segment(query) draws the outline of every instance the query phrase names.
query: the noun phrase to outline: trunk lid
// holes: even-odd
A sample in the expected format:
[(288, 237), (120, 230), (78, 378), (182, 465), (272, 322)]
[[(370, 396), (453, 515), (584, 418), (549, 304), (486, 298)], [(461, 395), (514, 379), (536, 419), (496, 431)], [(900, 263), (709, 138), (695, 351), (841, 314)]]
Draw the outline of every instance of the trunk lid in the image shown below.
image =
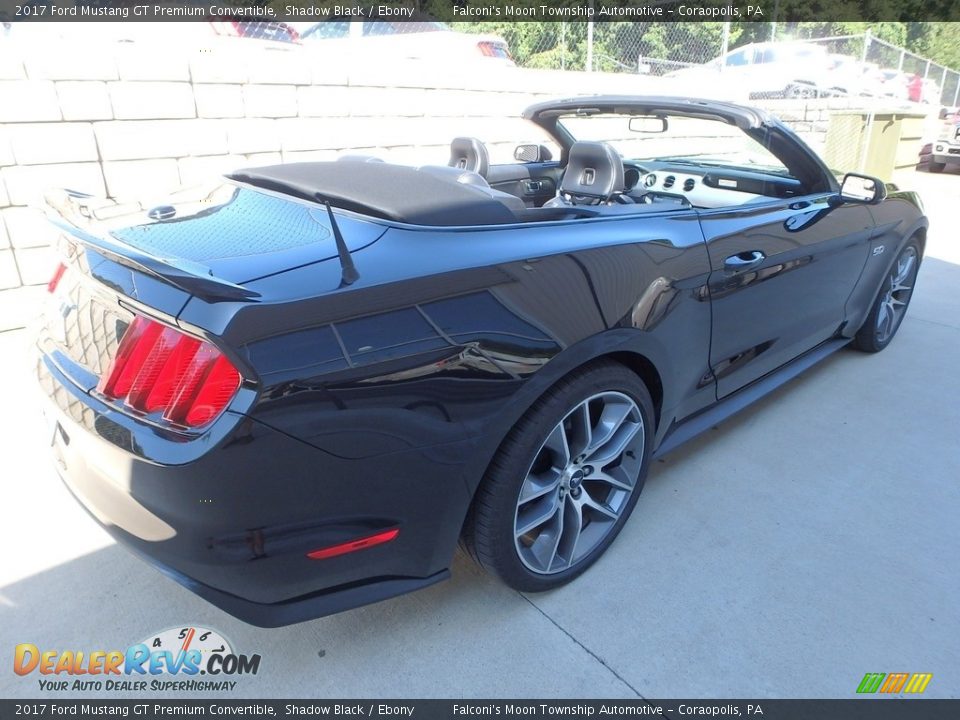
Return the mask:
[[(136, 251), (188, 272), (239, 286), (300, 265), (337, 258), (337, 249), (327, 210), (323, 205), (230, 183), (175, 195), (169, 203), (151, 207), (115, 205), (99, 207), (94, 211), (98, 226), (93, 233), (120, 245), (121, 253), (130, 256)], [(353, 252), (377, 239), (384, 231), (383, 226), (344, 217), (338, 219), (347, 250)]]

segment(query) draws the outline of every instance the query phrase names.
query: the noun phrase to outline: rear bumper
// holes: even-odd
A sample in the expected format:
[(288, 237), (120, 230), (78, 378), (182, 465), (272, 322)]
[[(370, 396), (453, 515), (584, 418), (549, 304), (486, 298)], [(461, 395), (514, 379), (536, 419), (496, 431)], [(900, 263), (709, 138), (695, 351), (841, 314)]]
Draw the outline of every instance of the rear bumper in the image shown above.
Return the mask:
[[(242, 415), (227, 413), (215, 422), (208, 433), (188, 442), (111, 409), (72, 384), (46, 356), (39, 356), (37, 370), (53, 455), (60, 476), (77, 499), (112, 536), (182, 585), (239, 619), (265, 628), (285, 625), (327, 615), (415, 590), (445, 579), (469, 500), (456, 458), (463, 456), (460, 442), (361, 459), (341, 459)], [(394, 526), (401, 530), (394, 541), (340, 556), (314, 561), (305, 555), (312, 550), (350, 541)]]

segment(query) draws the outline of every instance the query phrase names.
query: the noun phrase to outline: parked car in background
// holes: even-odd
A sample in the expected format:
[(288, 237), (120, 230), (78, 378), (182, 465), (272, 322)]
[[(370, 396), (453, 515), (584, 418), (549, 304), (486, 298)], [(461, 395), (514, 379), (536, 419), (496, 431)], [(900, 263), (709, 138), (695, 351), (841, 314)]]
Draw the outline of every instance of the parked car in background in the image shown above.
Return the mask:
[(260, 40), (291, 43), (299, 42), (299, 33), (289, 24), (282, 22), (217, 20), (209, 22), (216, 34), (223, 36), (249, 38)]
[(840, 54), (829, 54), (826, 72), (817, 80), (821, 95), (858, 96), (867, 94), (868, 81), (865, 73), (866, 69), (862, 62), (851, 56)]
[(703, 65), (686, 68), (669, 73), (665, 76), (703, 84), (713, 83), (722, 73), (724, 80), (745, 91), (750, 98), (787, 97), (815, 97), (819, 95), (830, 66), (829, 55), (825, 47), (811, 43), (793, 42), (774, 42), (750, 44), (733, 50), (718, 58)]
[(883, 69), (880, 71), (881, 83), (881, 96), (899, 100), (906, 101), (910, 99), (910, 93), (909, 86), (910, 80), (907, 74), (897, 70), (891, 69)]
[(940, 173), (949, 165), (960, 165), (960, 119), (955, 114), (946, 116), (943, 128), (938, 139), (932, 144), (931, 153), (928, 165), (929, 170), (934, 173)]
[[(299, 33), (288, 23), (272, 21), (246, 21), (227, 20), (220, 16), (209, 14), (203, 16), (206, 21), (176, 22), (14, 22), (7, 34), (11, 42), (26, 44), (37, 42), (47, 43), (61, 41), (93, 46), (104, 43), (174, 44), (178, 47), (227, 47), (242, 39), (246, 48), (251, 43), (274, 49), (288, 49), (299, 42)], [(209, 10), (208, 6), (193, 1), (189, 6), (200, 6)], [(159, 6), (169, 5), (169, 2), (159, 2)]]
[(509, 66), (514, 65), (507, 42), (499, 36), (487, 34), (471, 34), (454, 31), (445, 23), (431, 20), (411, 21), (399, 21), (386, 19), (352, 20), (341, 17), (333, 17), (318, 23), (296, 23), (303, 44), (339, 50), (344, 48), (377, 58), (428, 60), (449, 63), (481, 61)]

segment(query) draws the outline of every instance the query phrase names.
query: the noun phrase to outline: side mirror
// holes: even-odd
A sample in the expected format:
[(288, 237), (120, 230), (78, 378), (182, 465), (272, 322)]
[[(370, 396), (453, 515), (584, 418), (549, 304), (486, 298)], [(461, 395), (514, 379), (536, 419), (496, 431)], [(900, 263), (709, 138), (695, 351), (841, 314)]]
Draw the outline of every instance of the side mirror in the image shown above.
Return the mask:
[(517, 161), (526, 163), (545, 162), (552, 159), (552, 154), (546, 146), (534, 144), (521, 144), (516, 147), (514, 151), (514, 157)]
[(884, 182), (874, 177), (852, 173), (847, 173), (842, 181), (839, 199), (844, 203), (877, 204), (886, 197), (886, 188)]

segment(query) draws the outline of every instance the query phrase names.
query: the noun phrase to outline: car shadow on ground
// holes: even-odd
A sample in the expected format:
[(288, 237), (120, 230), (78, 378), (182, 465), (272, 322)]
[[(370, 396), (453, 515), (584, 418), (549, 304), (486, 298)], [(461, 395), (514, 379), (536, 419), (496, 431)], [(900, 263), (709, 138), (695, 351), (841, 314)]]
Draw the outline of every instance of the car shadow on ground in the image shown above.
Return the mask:
[[(588, 654), (519, 594), (498, 583), (458, 550), (451, 580), (413, 594), (285, 628), (263, 629), (250, 626), (211, 606), (117, 545), (111, 545), (0, 588), (0, 641), (10, 652), (18, 643), (31, 643), (44, 650), (123, 650), (168, 628), (192, 626), (214, 629), (226, 638), (235, 652), (263, 656), (257, 677), (234, 677), (236, 689), (220, 697), (329, 697), (530, 696), (631, 697), (635, 694), (602, 665), (583, 666)], [(40, 691), (37, 680), (54, 678), (35, 671), (29, 676), (0, 673), (0, 697), (104, 697), (104, 691), (52, 693)], [(520, 669), (522, 662), (516, 655), (516, 642), (549, 653), (558, 667), (579, 667), (583, 675), (571, 685), (548, 667)], [(165, 696), (170, 692), (109, 692), (109, 697)], [(185, 697), (211, 697), (217, 693), (187, 692), (176, 694)]]

